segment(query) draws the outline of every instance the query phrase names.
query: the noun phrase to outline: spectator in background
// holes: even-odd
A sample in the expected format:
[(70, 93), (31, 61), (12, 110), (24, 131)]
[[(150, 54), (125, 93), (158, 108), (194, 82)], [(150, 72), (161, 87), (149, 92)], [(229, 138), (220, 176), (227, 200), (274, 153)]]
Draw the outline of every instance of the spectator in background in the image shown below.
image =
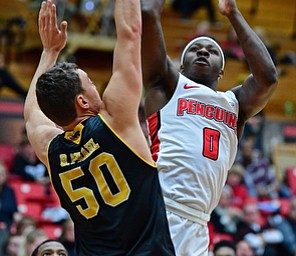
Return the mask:
[(0, 253), (1, 253), (5, 243), (6, 243), (10, 233), (11, 227), (15, 217), (18, 214), (17, 205), (15, 194), (13, 190), (7, 183), (7, 171), (5, 166), (1, 161), (0, 163)]
[(229, 172), (227, 177), (226, 184), (231, 187), (233, 193), (232, 197), (231, 206), (242, 209), (243, 206), (249, 196), (248, 194), (248, 190), (245, 184), (244, 183), (244, 167), (239, 163), (234, 163)]
[(47, 240), (48, 240), (48, 235), (41, 229), (35, 228), (27, 230), (25, 233), (24, 239), (19, 253), (18, 256), (27, 256), (31, 255), (34, 250), (38, 245)]
[[(4, 256), (18, 256), (18, 253), (20, 250), (22, 242), (22, 236), (17, 234), (13, 234), (12, 232), (9, 237), (5, 246), (4, 251)], [(1, 253), (0, 255), (2, 255)]]
[(257, 203), (253, 202), (249, 202), (244, 205), (243, 210), (243, 219), (238, 223), (237, 227), (237, 232), (235, 237), (235, 241), (237, 242), (242, 240), (246, 240), (250, 245), (255, 252), (255, 255), (258, 256), (264, 255), (265, 256), (277, 256), (279, 252), (278, 249), (278, 245), (282, 243), (283, 239), (282, 233), (277, 229), (271, 228), (262, 223), (261, 215), (258, 207)]
[(259, 112), (259, 113), (249, 119), (246, 123), (242, 139), (241, 138), (241, 142), (244, 140), (249, 140), (249, 139), (253, 141), (255, 150), (258, 150), (259, 152), (263, 152), (263, 136), (265, 120), (264, 112), (262, 111)]
[(245, 168), (244, 180), (248, 190), (248, 194), (253, 197), (257, 197), (261, 200), (270, 200), (279, 198), (280, 182), (276, 176), (274, 168), (271, 164), (267, 158), (263, 157), (262, 153), (255, 149), (253, 140), (244, 140), (240, 145), (240, 150), (237, 161)]
[(255, 26), (253, 29), (255, 32), (264, 43), (275, 65), (279, 64), (278, 63), (278, 60), (277, 53), (279, 49), (279, 47), (277, 44), (273, 44), (273, 43), (269, 41), (268, 34), (264, 27), (259, 26)]
[(236, 256), (236, 250), (234, 242), (226, 240), (222, 240), (218, 242), (214, 245), (213, 252), (213, 256), (226, 256), (224, 255), (231, 256)]
[(212, 212), (210, 221), (213, 225), (214, 227), (215, 233), (220, 233), (227, 234), (231, 236), (233, 239), (235, 235), (237, 230), (237, 223), (242, 217), (242, 212), (239, 208), (233, 207), (232, 208), (231, 204), (233, 193), (231, 187), (227, 185), (225, 185), (222, 191), (222, 193), (218, 204), (216, 207)]
[(212, 0), (172, 0), (172, 5), (173, 9), (179, 12), (181, 12), (182, 16), (185, 20), (189, 20), (196, 11), (203, 7), (207, 8), (208, 19), (210, 23), (214, 25), (217, 21), (216, 16), (216, 11), (214, 6), (212, 2)]
[(62, 233), (60, 237), (57, 240), (62, 243), (67, 250), (69, 256), (75, 256), (77, 255), (75, 249), (75, 245), (74, 226), (74, 222), (69, 218), (63, 222), (62, 227)]
[(27, 93), (27, 91), (18, 83), (14, 77), (8, 70), (5, 66), (5, 64), (4, 55), (0, 53), (0, 89), (5, 86), (9, 88), (19, 95), (24, 99), (26, 97)]
[(236, 242), (236, 256), (254, 256), (254, 252), (250, 245), (247, 241), (243, 240)]
[(243, 50), (240, 44), (239, 40), (235, 31), (233, 27), (231, 26), (230, 26), (227, 31), (226, 41), (221, 42), (221, 46), (225, 55), (226, 59), (228, 58), (237, 60), (241, 61), (245, 61), (245, 55)]
[[(226, 40), (223, 42), (221, 42), (221, 46), (225, 54), (225, 57), (228, 58), (245, 62), (245, 55), (241, 47), (236, 33), (232, 26), (230, 26), (227, 32)], [(278, 46), (274, 45), (273, 45), (268, 41), (267, 34), (264, 28), (260, 27), (254, 27), (253, 29), (254, 31), (262, 41), (267, 49), (271, 57), (271, 58), (275, 65), (279, 64), (278, 63), (277, 56)]]
[(19, 235), (24, 236), (28, 231), (29, 230), (37, 228), (37, 224), (35, 219), (30, 216), (23, 216), (17, 221), (16, 222), (15, 229), (15, 234)]
[[(199, 36), (209, 36), (213, 37), (213, 36), (210, 29), (211, 27), (211, 26), (210, 22), (206, 21), (202, 21), (198, 23), (194, 32), (190, 34), (189, 34), (188, 38), (187, 38), (185, 43), (187, 44), (188, 43), (192, 40)], [(184, 47), (186, 46), (185, 44)]]
[(41, 163), (37, 157), (34, 150), (27, 137), (25, 131), (18, 146), (17, 151), (15, 156), (12, 170), (12, 174), (16, 175), (23, 179), (25, 181), (34, 181), (39, 182), (43, 184), (49, 184), (49, 178), (47, 170), (44, 164)]
[(282, 251), (282, 255), (289, 256), (295, 256), (296, 254), (296, 196), (292, 196), (290, 200), (290, 207), (288, 215), (286, 218), (283, 217), (279, 214), (273, 217), (272, 220), (273, 224), (276, 228), (282, 232), (283, 236), (283, 241), (281, 251)]

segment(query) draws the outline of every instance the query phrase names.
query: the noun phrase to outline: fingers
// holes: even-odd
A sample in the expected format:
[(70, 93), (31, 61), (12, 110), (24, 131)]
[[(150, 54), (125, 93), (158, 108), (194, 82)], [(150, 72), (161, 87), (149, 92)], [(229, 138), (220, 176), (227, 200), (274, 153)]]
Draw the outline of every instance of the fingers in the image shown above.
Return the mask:
[(48, 1), (42, 1), (41, 7), (40, 9), (38, 23), (39, 21), (39, 26), (43, 28), (47, 26), (54, 25), (56, 24), (56, 19), (57, 21), (56, 14), (56, 8), (55, 4), (53, 4), (51, 0), (46, 0)]
[(62, 23), (61, 21), (61, 25), (60, 29), (63, 36), (67, 35), (66, 34), (68, 23), (65, 21), (63, 21)]
[(41, 5), (41, 6), (39, 14), (38, 22), (39, 24), (39, 28), (42, 27), (44, 27), (45, 19), (46, 7), (46, 3), (44, 0)]
[(52, 25), (56, 25), (57, 23), (56, 10), (56, 6), (53, 4), (51, 4), (51, 8), (50, 9), (51, 13), (50, 18), (50, 24)]

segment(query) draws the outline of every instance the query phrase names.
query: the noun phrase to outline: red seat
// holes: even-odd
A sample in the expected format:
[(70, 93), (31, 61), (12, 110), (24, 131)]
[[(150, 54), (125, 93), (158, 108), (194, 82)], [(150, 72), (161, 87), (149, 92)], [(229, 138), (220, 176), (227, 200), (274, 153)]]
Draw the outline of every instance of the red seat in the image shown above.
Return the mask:
[(208, 222), (209, 236), (209, 246), (208, 248), (210, 252), (212, 250), (214, 245), (218, 242), (222, 240), (226, 240), (233, 241), (233, 237), (231, 235), (222, 233), (219, 233), (215, 231), (215, 228), (212, 222)]
[(280, 212), (282, 216), (287, 217), (289, 213), (290, 209), (290, 200), (286, 198), (281, 198), (280, 201)]
[(296, 167), (294, 166), (290, 166), (292, 167), (288, 167), (286, 170), (287, 183), (293, 195), (296, 195)]
[(52, 200), (46, 193), (46, 189), (45, 185), (35, 182), (30, 182), (19, 180), (9, 180), (9, 185), (14, 189), (16, 197), (18, 203), (35, 202), (40, 202), (38, 203), (44, 204)]
[(32, 203), (22, 203), (18, 205), (18, 211), (24, 216), (29, 216), (35, 219), (37, 223), (39, 221), (41, 217), (42, 209), (43, 209), (41, 204), (34, 202), (30, 202)]

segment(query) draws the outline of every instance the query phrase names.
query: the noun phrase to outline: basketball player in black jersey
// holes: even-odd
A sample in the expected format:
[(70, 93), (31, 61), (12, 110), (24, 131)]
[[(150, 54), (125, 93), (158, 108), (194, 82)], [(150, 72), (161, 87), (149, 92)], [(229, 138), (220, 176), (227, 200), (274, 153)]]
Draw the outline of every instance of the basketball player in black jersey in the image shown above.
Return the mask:
[(114, 50), (113, 74), (101, 98), (92, 82), (85, 72), (74, 64), (66, 63), (56, 63), (60, 52), (65, 47), (67, 39), (67, 22), (63, 21), (59, 30), (56, 20), (56, 6), (49, 0), (42, 2), (39, 18), (39, 31), (43, 47), (41, 58), (26, 98), (24, 114), (27, 134), (39, 158), (48, 168), (52, 183), (63, 207), (68, 211), (74, 223), (77, 254), (81, 256), (124, 255), (158, 256), (167, 255), (175, 255), (169, 232), (162, 193), (160, 187), (157, 170), (152, 158), (138, 119), (138, 112), (142, 91), (142, 80), (140, 51), (141, 39), (140, 0), (115, 0), (115, 20), (117, 32), (117, 43)]

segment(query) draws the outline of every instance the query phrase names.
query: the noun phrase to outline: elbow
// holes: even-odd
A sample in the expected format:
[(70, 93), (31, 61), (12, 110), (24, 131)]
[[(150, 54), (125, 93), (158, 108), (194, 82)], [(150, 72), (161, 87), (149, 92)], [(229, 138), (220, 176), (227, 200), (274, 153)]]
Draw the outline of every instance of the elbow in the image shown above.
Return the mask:
[(276, 87), (278, 83), (278, 76), (279, 78), (278, 72), (275, 66), (271, 71), (268, 76), (268, 82), (272, 87)]
[(268, 68), (262, 69), (261, 72), (258, 73), (259, 77), (256, 78), (258, 78), (258, 82), (265, 86), (263, 87), (274, 88), (277, 86), (278, 82), (278, 73), (277, 68), (273, 65)]

